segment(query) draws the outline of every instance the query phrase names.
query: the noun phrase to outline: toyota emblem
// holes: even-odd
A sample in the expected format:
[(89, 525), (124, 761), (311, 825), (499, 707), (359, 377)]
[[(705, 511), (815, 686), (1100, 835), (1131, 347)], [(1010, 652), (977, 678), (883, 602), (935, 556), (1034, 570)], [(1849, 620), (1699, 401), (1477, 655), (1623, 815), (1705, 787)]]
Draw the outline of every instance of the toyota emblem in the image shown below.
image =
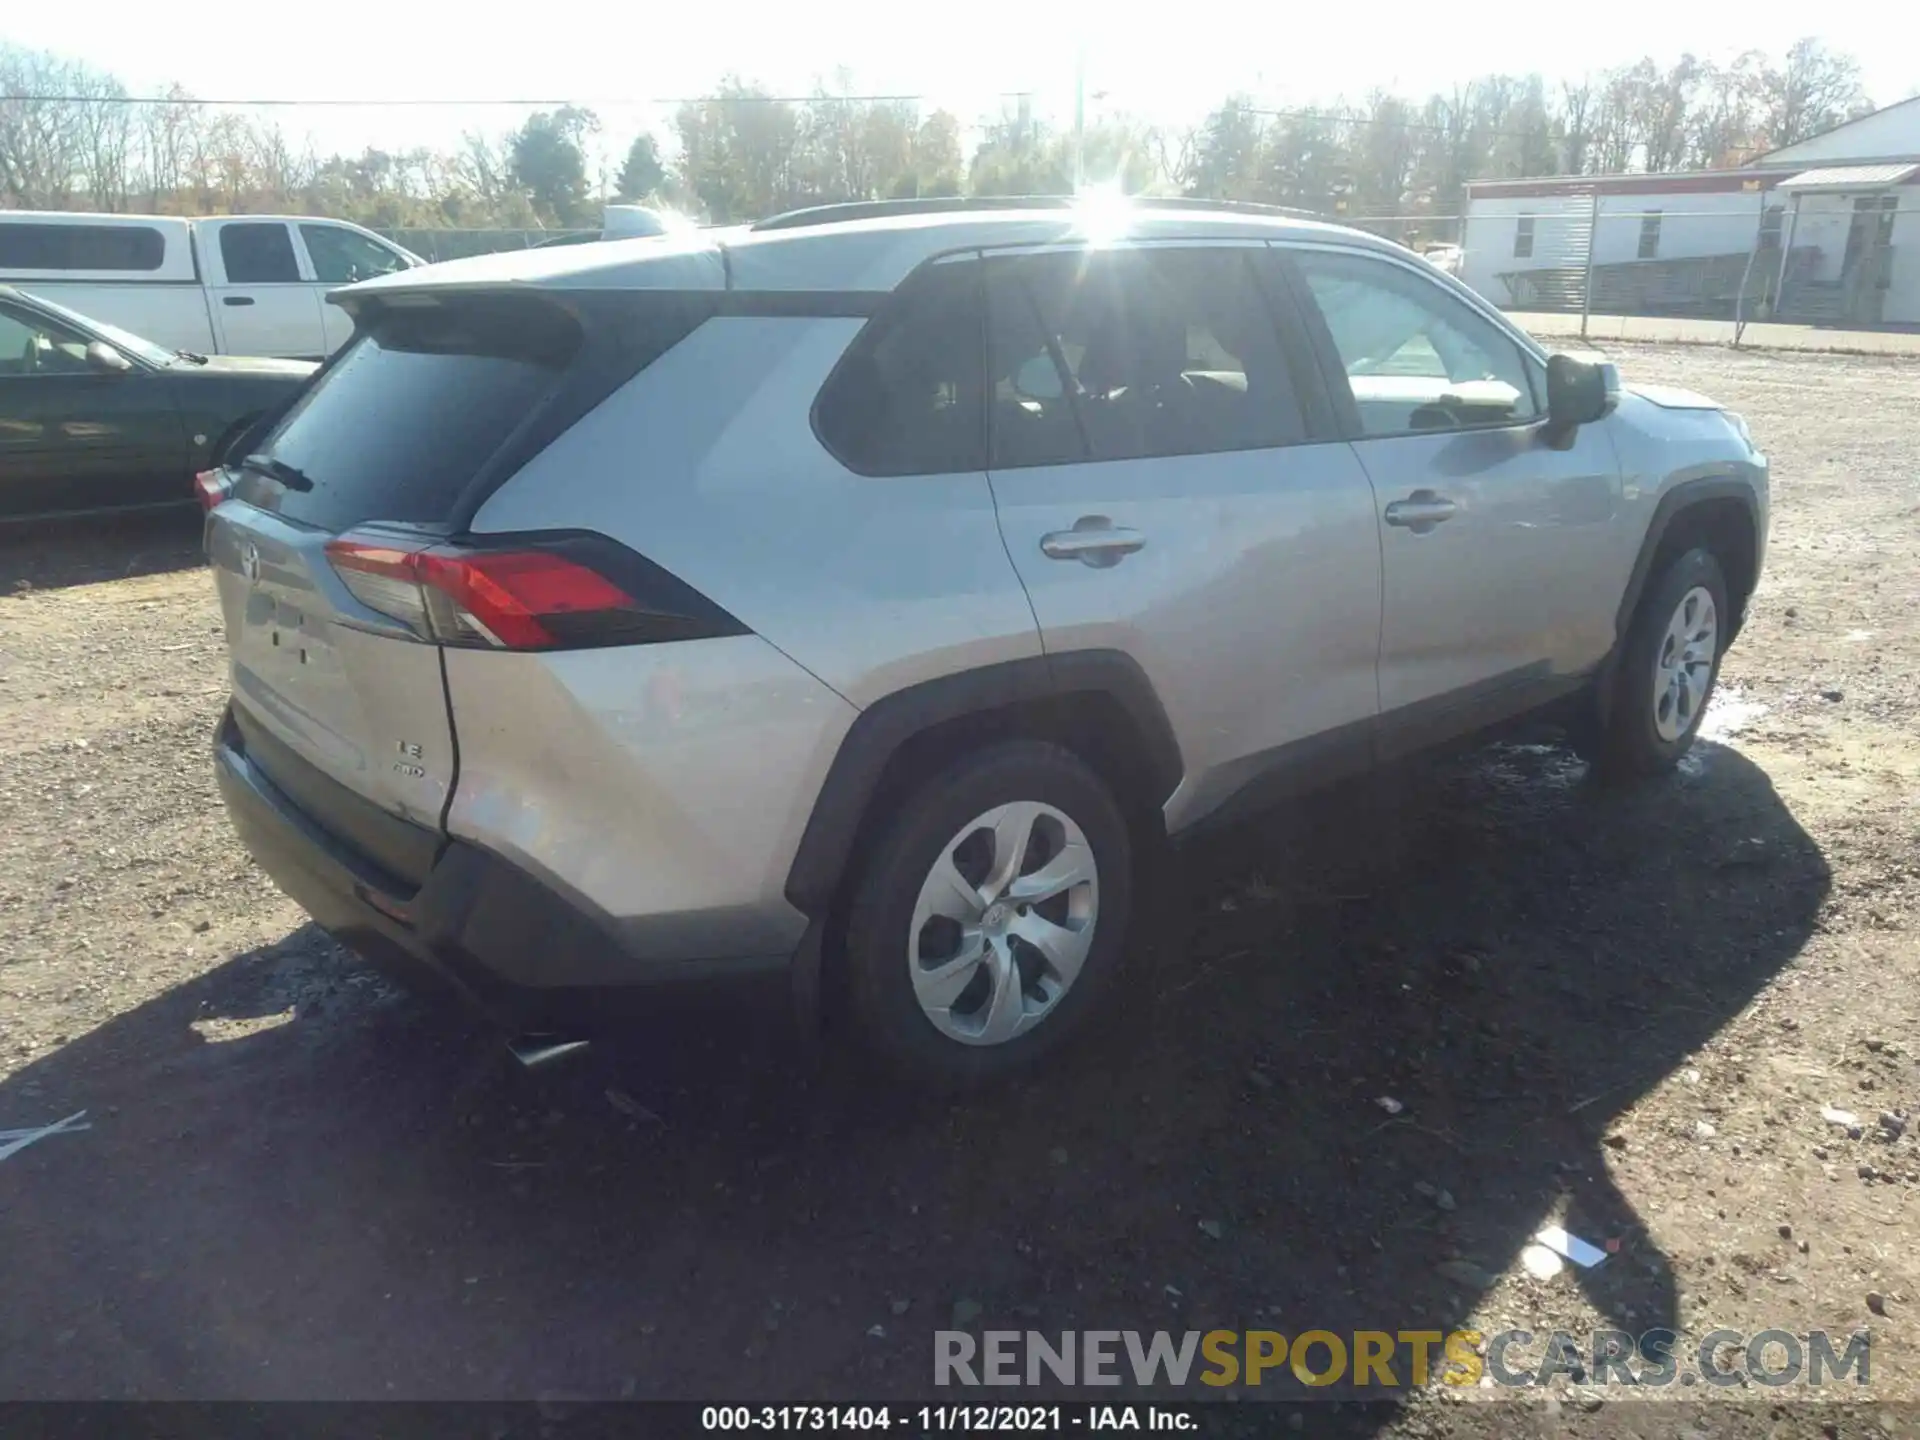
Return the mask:
[(251, 542), (245, 542), (242, 548), (240, 559), (242, 573), (250, 582), (258, 582), (260, 573), (260, 556), (256, 545)]

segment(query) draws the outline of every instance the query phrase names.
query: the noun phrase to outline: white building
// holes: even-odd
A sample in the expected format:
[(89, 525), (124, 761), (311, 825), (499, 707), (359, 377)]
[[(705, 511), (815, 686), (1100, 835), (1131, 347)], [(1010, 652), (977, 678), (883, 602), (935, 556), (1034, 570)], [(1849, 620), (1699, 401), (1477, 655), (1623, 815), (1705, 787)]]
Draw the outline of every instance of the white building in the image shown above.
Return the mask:
[(1515, 309), (1579, 309), (1589, 282), (1594, 313), (1673, 313), (1729, 317), (1744, 291), (1743, 314), (1809, 322), (1920, 325), (1920, 96), (1769, 154), (1740, 170), (1483, 181), (1469, 185), (1462, 277), (1494, 302)]

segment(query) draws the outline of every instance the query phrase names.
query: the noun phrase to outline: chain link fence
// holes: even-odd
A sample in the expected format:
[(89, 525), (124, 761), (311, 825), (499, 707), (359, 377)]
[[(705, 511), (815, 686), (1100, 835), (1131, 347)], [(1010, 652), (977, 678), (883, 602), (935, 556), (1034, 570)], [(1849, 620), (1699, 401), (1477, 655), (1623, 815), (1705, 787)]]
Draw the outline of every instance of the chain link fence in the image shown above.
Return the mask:
[(1579, 315), (1582, 335), (1593, 316), (1652, 317), (1729, 322), (1736, 344), (1749, 323), (1763, 322), (1851, 329), (1920, 328), (1920, 197), (1894, 190), (1876, 194), (1784, 194), (1774, 191), (1678, 196), (1682, 204), (1655, 207), (1646, 196), (1606, 195), (1591, 191), (1475, 203), (1464, 215), (1355, 216), (1347, 222), (1422, 252), (1504, 310), (1525, 314)]

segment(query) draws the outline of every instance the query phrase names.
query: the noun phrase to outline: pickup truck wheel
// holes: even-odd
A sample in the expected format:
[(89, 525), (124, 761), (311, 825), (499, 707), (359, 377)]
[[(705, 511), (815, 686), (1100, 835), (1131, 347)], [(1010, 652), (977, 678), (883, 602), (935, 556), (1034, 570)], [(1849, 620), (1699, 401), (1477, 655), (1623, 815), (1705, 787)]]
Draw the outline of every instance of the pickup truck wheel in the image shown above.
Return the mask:
[(1626, 779), (1656, 775), (1672, 769), (1691, 747), (1713, 692), (1732, 614), (1723, 570), (1710, 551), (1695, 548), (1676, 558), (1646, 593), (1634, 618), (1613, 679), (1612, 702), (1595, 757), (1604, 776)]
[(909, 795), (869, 853), (849, 915), (846, 936), (847, 977), (854, 1014), (868, 1048), (918, 1087), (945, 1092), (994, 1081), (1024, 1070), (1072, 1036), (1092, 1013), (1120, 967), (1131, 905), (1132, 855), (1126, 818), (1106, 784), (1075, 755), (1056, 745), (1019, 740), (965, 757)]

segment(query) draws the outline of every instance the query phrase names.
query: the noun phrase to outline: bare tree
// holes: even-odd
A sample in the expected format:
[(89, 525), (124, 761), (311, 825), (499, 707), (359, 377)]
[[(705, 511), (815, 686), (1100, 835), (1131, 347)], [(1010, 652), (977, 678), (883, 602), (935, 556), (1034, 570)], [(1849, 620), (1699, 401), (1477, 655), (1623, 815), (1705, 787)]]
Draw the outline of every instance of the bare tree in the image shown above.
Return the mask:
[(1163, 127), (1155, 130), (1153, 137), (1156, 167), (1166, 183), (1175, 194), (1188, 195), (1196, 193), (1194, 186), (1198, 173), (1199, 148), (1202, 131), (1196, 127), (1173, 129)]
[(0, 45), (0, 94), (15, 98), (0, 100), (0, 195), (13, 208), (59, 208), (74, 202), (76, 187), (84, 175), (81, 106), (68, 98), (74, 85), (88, 78), (85, 69), (49, 54)]
[(190, 162), (200, 143), (199, 132), (204, 123), (202, 107), (178, 84), (169, 87), (158, 103), (141, 106), (137, 122), (139, 162), (144, 171), (143, 182), (147, 208), (160, 213), (177, 206), (187, 182)]
[(1633, 65), (1612, 70), (1603, 75), (1595, 119), (1595, 173), (1617, 173), (1643, 168), (1645, 151), (1644, 140), (1649, 91), (1656, 77), (1651, 59)]
[(1355, 214), (1395, 215), (1401, 212), (1417, 156), (1416, 135), (1411, 127), (1413, 115), (1406, 101), (1377, 90), (1368, 99), (1354, 134), (1351, 173)]
[(1644, 93), (1644, 164), (1647, 171), (1658, 172), (1681, 168), (1688, 158), (1687, 127), (1690, 110), (1705, 67), (1689, 53), (1667, 72), (1651, 80)]
[[(1081, 147), (1085, 181), (1091, 185), (1116, 186), (1125, 194), (1144, 194), (1159, 185), (1162, 173), (1158, 161), (1159, 147), (1153, 128), (1135, 116), (1113, 112), (1086, 126)], [(1070, 184), (1074, 171), (1072, 134), (1060, 134), (1055, 141), (1058, 168)]]
[(1705, 66), (1699, 84), (1696, 101), (1688, 120), (1688, 164), (1700, 168), (1730, 168), (1743, 164), (1765, 148), (1761, 114), (1767, 61), (1759, 52), (1749, 51), (1736, 58), (1729, 66)]
[[(853, 100), (821, 90), (817, 98), (800, 108), (794, 169), (795, 199), (825, 202), (872, 199), (899, 193), (916, 194), (913, 157), (917, 118), (911, 103)], [(842, 73), (837, 82), (843, 91), (850, 86), (850, 77)]]
[(1596, 104), (1595, 88), (1591, 76), (1583, 76), (1579, 82), (1562, 82), (1560, 110), (1563, 129), (1562, 169), (1567, 173), (1578, 175), (1586, 173), (1589, 154), (1593, 141), (1591, 128)]
[(1531, 75), (1513, 82), (1501, 92), (1506, 102), (1492, 146), (1494, 173), (1522, 177), (1548, 175), (1560, 171), (1564, 121), (1553, 112), (1542, 77)]
[(1072, 184), (1071, 157), (1062, 152), (1051, 129), (1033, 113), (1030, 101), (1022, 97), (1010, 112), (1006, 110), (983, 127), (983, 135), (970, 161), (969, 180), (972, 193), (986, 195), (1037, 195), (1065, 193)]
[(1810, 37), (1799, 40), (1789, 49), (1784, 66), (1766, 71), (1765, 80), (1767, 140), (1772, 148), (1782, 148), (1843, 123), (1863, 101), (1859, 64), (1853, 57), (1829, 52), (1819, 40)]
[(1455, 86), (1450, 94), (1431, 96), (1420, 114), (1425, 144), (1416, 183), (1435, 208), (1450, 210), (1462, 204), (1466, 182), (1486, 173), (1485, 157), (1474, 150), (1473, 124), (1474, 86)]
[(109, 212), (126, 210), (133, 183), (131, 172), (135, 159), (133, 141), (133, 118), (124, 87), (110, 76), (87, 74), (72, 77), (76, 95), (82, 98), (73, 107), (84, 191), (92, 207)]
[(188, 158), (189, 186), (195, 198), (194, 212), (202, 214), (242, 214), (251, 208), (247, 202), (254, 188), (250, 166), (255, 143), (245, 118), (227, 111), (216, 116), (194, 135), (194, 147)]

